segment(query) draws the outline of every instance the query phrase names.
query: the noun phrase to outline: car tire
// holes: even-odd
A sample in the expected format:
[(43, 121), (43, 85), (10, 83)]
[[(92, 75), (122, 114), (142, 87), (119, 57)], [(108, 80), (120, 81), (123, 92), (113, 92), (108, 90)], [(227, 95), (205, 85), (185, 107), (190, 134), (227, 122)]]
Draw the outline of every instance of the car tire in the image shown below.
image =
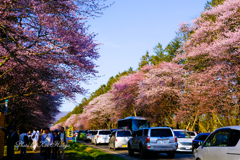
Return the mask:
[(196, 152), (196, 148), (193, 148), (192, 153), (195, 158)]
[(133, 156), (134, 154), (134, 152), (131, 148), (130, 144), (128, 144), (128, 152), (129, 156)]
[(140, 158), (143, 159), (146, 157), (146, 154), (142, 146), (140, 145), (139, 149), (140, 151)]
[(175, 156), (175, 151), (171, 151), (173, 152), (168, 152), (167, 154), (169, 158), (174, 158)]

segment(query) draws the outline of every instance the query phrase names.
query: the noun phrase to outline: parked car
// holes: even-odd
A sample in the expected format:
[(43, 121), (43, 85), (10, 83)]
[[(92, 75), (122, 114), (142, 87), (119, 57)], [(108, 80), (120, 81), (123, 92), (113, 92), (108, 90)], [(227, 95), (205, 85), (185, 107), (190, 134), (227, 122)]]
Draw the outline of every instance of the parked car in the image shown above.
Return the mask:
[(176, 137), (177, 137), (178, 147), (176, 151), (188, 152), (192, 152), (192, 144), (193, 138), (191, 138), (188, 134), (186, 130), (176, 129), (173, 130)]
[(240, 126), (230, 126), (228, 127), (223, 127), (216, 130), (210, 135), (208, 137), (198, 148), (196, 151), (195, 160), (214, 160), (212, 159), (219, 160), (239, 160), (240, 158), (240, 141), (239, 143), (240, 135)]
[(90, 131), (86, 131), (88, 132), (86, 133), (84, 138), (85, 142), (91, 141), (93, 135), (97, 134), (97, 131), (93, 130), (88, 130)]
[(115, 151), (118, 148), (128, 148), (128, 141), (131, 135), (131, 131), (129, 130), (115, 130), (115, 132), (114, 130), (110, 136), (109, 145), (110, 150), (112, 147)]
[(133, 137), (129, 139), (128, 144), (128, 152), (131, 157), (135, 152), (140, 152), (140, 157), (143, 158), (149, 153), (159, 154), (160, 153), (167, 153), (168, 157), (174, 158), (173, 157), (175, 156), (175, 152), (177, 148), (177, 139), (174, 134), (173, 130), (169, 127), (153, 127), (149, 128), (141, 129), (133, 132), (132, 136)]
[(96, 145), (100, 144), (101, 143), (109, 143), (109, 135), (111, 135), (111, 131), (109, 130), (98, 130), (96, 135), (92, 136), (92, 143)]
[(192, 152), (195, 157), (196, 151), (196, 149), (200, 146), (198, 145), (206, 140), (206, 138), (212, 133), (202, 133), (198, 134), (192, 142)]
[(187, 132), (191, 138), (195, 138), (197, 136), (197, 132), (193, 131), (187, 131)]

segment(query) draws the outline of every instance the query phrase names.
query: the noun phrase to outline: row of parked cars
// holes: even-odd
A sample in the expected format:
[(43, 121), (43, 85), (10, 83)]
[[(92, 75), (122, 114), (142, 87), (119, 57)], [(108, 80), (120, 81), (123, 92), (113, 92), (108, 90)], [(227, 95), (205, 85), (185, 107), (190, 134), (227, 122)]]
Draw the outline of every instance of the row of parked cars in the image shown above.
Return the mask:
[(168, 157), (173, 158), (176, 151), (183, 152), (193, 152), (195, 160), (210, 160), (214, 159), (223, 160), (240, 160), (240, 145), (238, 142), (240, 138), (240, 126), (232, 126), (230, 127), (224, 127), (217, 130), (212, 133), (202, 133), (198, 134), (195, 132), (191, 132), (184, 130), (177, 129), (173, 129), (169, 127), (157, 127), (143, 128), (136, 131), (124, 130), (119, 129), (111, 130), (94, 130), (87, 131), (84, 137), (85, 141), (90, 141), (96, 145), (103, 143), (108, 143), (110, 149), (115, 149), (124, 148), (128, 149), (129, 156), (132, 156), (135, 152), (139, 152), (142, 159), (148, 154), (152, 154), (167, 153)]

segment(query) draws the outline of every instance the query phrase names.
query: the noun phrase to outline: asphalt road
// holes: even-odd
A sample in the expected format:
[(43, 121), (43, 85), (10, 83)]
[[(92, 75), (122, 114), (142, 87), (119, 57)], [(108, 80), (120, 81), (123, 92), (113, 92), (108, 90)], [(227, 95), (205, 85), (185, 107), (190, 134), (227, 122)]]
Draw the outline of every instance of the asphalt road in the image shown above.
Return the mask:
[[(130, 160), (140, 160), (140, 156), (139, 153), (135, 152), (133, 157), (128, 155), (128, 150), (124, 149), (120, 149), (115, 151), (113, 149), (109, 149), (108, 145), (106, 144), (101, 144), (96, 146), (92, 144), (90, 143), (92, 142), (87, 143), (83, 142), (79, 142), (92, 147), (95, 148), (99, 149), (110, 154), (111, 154)], [(152, 155), (148, 155), (147, 158), (144, 159), (149, 160), (194, 160), (192, 153), (181, 153), (177, 152), (175, 155), (175, 158), (169, 158), (168, 159), (167, 154), (162, 153), (157, 156)]]

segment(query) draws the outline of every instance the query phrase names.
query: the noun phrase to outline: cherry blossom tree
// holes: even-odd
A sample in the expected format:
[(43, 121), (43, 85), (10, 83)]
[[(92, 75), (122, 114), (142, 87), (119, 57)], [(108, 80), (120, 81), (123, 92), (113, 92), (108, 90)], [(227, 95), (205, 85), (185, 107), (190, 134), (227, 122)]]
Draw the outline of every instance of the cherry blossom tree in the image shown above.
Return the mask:
[(122, 77), (119, 81), (114, 84), (113, 85), (111, 92), (114, 96), (114, 100), (116, 104), (116, 110), (119, 110), (118, 115), (118, 117), (120, 117), (124, 118), (123, 115), (128, 116), (137, 116), (135, 105), (135, 101), (138, 95), (138, 86), (140, 82), (144, 79), (143, 73), (141, 72), (136, 72), (138, 73), (134, 73), (127, 76)]
[(184, 71), (181, 65), (174, 63), (167, 62), (163, 62), (155, 66), (145, 66), (142, 70), (147, 73), (144, 74), (145, 78), (139, 85), (139, 94), (136, 101), (137, 109), (140, 112), (142, 112), (142, 115), (148, 118), (151, 122), (155, 123), (159, 126), (160, 125), (172, 125), (173, 115), (174, 117), (175, 112), (179, 106), (179, 98), (183, 89), (183, 85), (184, 81), (183, 75)]
[[(41, 1), (37, 0), (21, 0), (19, 1), (5, 0), (0, 2), (0, 101), (7, 99), (11, 99), (10, 101), (18, 103), (17, 106), (22, 101), (25, 106), (26, 97), (32, 100), (31, 96), (37, 95), (40, 96), (48, 95), (57, 93), (66, 98), (74, 98), (76, 93), (85, 94), (85, 89), (81, 87), (81, 82), (86, 82), (97, 73), (94, 61), (99, 58), (98, 49), (98, 45), (94, 40), (95, 34), (88, 33), (88, 28), (85, 24), (88, 19), (100, 16), (103, 9), (109, 7), (104, 4), (104, 0), (94, 1), (96, 0), (71, 0), (67, 1), (63, 0), (54, 1), (50, 0)], [(55, 113), (56, 107), (48, 106), (49, 110), (46, 110), (44, 113), (40, 112), (38, 113), (48, 115), (47, 111)], [(22, 98), (25, 100), (19, 101), (15, 101), (16, 98)], [(52, 119), (52, 114), (49, 118), (49, 123)], [(42, 105), (35, 105), (36, 108)], [(35, 110), (30, 111), (35, 113)]]
[[(175, 60), (183, 59), (186, 61), (185, 68), (187, 69), (188, 81), (187, 79), (188, 84), (185, 97), (191, 101), (185, 100), (182, 109), (182, 115), (190, 117), (191, 113), (195, 118), (191, 120), (193, 125), (196, 120), (203, 118), (207, 122), (206, 126), (200, 125), (207, 130), (214, 130), (220, 126), (233, 124), (232, 117), (236, 118), (239, 124), (240, 113), (239, 104), (239, 84), (240, 76), (239, 67), (240, 62), (239, 55), (240, 35), (239, 37), (240, 30), (238, 26), (240, 14), (239, 10), (240, 8), (240, 2), (233, 0), (227, 0), (222, 4), (217, 6), (203, 12), (201, 17), (195, 19), (192, 24), (188, 29), (194, 32), (190, 36), (188, 41), (183, 44), (184, 54), (179, 54)], [(191, 119), (185, 117), (187, 121)], [(211, 125), (210, 122), (214, 122)]]

